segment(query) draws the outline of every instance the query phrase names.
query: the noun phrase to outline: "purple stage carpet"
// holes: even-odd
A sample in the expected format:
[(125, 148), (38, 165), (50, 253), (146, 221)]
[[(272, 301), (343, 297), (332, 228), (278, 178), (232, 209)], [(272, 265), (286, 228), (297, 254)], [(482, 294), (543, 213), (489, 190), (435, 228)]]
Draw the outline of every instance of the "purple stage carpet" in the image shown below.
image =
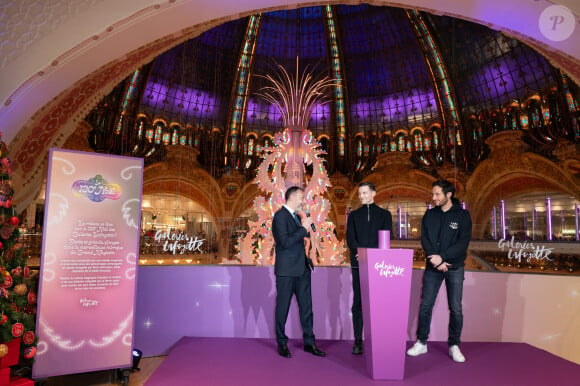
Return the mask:
[(401, 381), (374, 381), (367, 375), (364, 357), (350, 354), (352, 341), (319, 341), (318, 346), (327, 353), (327, 357), (320, 358), (304, 352), (300, 340), (291, 340), (288, 345), (292, 353), (292, 359), (282, 358), (277, 354), (275, 341), (270, 339), (212, 338), (184, 337), (174, 346), (165, 360), (147, 381), (146, 386), (237, 385), (321, 385), (346, 385), (351, 386), (384, 384), (395, 385), (443, 385), (447, 386), (504, 385), (559, 385), (580, 385), (580, 366), (527, 344), (515, 343), (479, 343), (467, 342), (462, 344), (462, 349), (467, 359), (465, 363), (455, 363), (448, 356), (446, 342), (430, 342), (428, 354), (413, 358), (406, 358), (405, 379)]

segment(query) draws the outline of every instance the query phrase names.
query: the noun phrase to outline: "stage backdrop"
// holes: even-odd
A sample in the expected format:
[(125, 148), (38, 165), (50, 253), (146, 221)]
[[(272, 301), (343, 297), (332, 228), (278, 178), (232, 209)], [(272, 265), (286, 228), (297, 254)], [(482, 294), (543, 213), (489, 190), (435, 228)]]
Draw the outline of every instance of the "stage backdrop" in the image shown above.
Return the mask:
[(51, 149), (49, 158), (39, 292), (37, 321), (38, 351), (33, 368), (33, 378), (37, 379), (56, 375), (77, 373), (115, 368), (131, 367), (132, 357), (135, 297), (140, 225), (143, 159)]
[[(265, 338), (271, 339), (272, 355), (277, 355), (274, 329), (275, 279), (273, 266), (140, 266), (135, 327), (135, 347), (142, 350), (144, 356), (166, 355), (182, 336)], [(580, 364), (580, 280), (578, 276), (495, 273), (467, 271), (465, 275), (463, 303), (464, 317), (463, 341), (478, 342), (525, 342)], [(314, 330), (317, 340), (353, 339), (351, 314), (352, 292), (350, 267), (317, 267), (312, 275)], [(434, 308), (430, 340), (447, 342), (449, 314), (444, 283)], [(407, 337), (409, 341), (415, 341), (423, 269), (414, 269), (412, 273), (411, 292)], [(286, 328), (288, 337), (300, 341), (302, 334), (295, 300), (293, 300)], [(321, 347), (332, 357), (332, 349), (323, 342)], [(400, 296), (394, 292), (383, 296)]]

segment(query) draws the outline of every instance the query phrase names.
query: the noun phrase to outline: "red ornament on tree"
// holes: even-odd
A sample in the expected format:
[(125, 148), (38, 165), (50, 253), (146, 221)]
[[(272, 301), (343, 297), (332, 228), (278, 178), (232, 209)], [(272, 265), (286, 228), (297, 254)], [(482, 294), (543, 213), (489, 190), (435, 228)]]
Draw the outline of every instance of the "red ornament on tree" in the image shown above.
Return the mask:
[(4, 248), (3, 247), (3, 244), (0, 240), (0, 249)]
[(0, 325), (5, 323), (8, 319), (6, 315), (3, 314), (0, 318)]
[(13, 282), (13, 280), (9, 273), (7, 272), (6, 271), (6, 275), (3, 281), (2, 280), (2, 285), (4, 288), (8, 288), (12, 286)]
[(34, 337), (35, 339), (34, 333), (31, 331), (27, 331), (23, 336), (23, 342), (27, 345), (31, 345), (34, 341)]
[[(31, 270), (29, 266), (26, 266), (24, 269), (24, 276), (28, 278), (31, 274)], [(1, 245), (0, 247), (1, 249)]]
[(17, 226), (19, 223), (19, 218), (15, 216), (14, 216), (9, 219), (9, 223), (13, 226)]
[(29, 347), (24, 350), (24, 357), (28, 359), (33, 358), (37, 351), (36, 347)]
[(32, 304), (36, 302), (37, 298), (35, 294), (36, 293), (30, 292), (29, 291), (27, 298), (28, 298), (28, 302)]
[(20, 337), (23, 333), (24, 329), (23, 324), (18, 322), (19, 323), (15, 323), (12, 328), (12, 335), (15, 337)]

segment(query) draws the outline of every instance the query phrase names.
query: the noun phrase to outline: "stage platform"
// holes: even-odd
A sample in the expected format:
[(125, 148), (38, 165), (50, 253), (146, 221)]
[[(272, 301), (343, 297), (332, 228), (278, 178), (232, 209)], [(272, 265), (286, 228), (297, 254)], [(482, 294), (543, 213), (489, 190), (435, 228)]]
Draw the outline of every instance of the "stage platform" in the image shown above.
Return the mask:
[(580, 378), (580, 365), (574, 363), (524, 343), (492, 343), (464, 342), (461, 347), (467, 359), (466, 363), (455, 363), (448, 355), (447, 342), (429, 342), (429, 353), (415, 358), (407, 358), (405, 366), (405, 379), (398, 381), (373, 381), (367, 373), (364, 356), (351, 355), (352, 340), (320, 340), (317, 345), (328, 354), (326, 358), (320, 358), (304, 352), (301, 340), (291, 340), (288, 345), (293, 357), (289, 359), (277, 355), (275, 339), (184, 337), (173, 346), (165, 360), (146, 382), (145, 386), (236, 385), (298, 385), (302, 386), (319, 385), (347, 386), (360, 385), (398, 385), (493, 386), (577, 385)]

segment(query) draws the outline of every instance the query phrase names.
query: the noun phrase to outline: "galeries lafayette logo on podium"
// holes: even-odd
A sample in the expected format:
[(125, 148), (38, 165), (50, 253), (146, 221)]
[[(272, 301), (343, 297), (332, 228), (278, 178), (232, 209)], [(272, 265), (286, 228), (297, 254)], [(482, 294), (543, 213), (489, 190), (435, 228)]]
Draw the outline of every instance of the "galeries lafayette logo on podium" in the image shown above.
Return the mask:
[(386, 264), (384, 260), (383, 261), (379, 263), (380, 262), (375, 263), (375, 270), (379, 272), (380, 276), (384, 276), (386, 278), (390, 278), (394, 276), (404, 276), (404, 274), (405, 268), (391, 264)]

